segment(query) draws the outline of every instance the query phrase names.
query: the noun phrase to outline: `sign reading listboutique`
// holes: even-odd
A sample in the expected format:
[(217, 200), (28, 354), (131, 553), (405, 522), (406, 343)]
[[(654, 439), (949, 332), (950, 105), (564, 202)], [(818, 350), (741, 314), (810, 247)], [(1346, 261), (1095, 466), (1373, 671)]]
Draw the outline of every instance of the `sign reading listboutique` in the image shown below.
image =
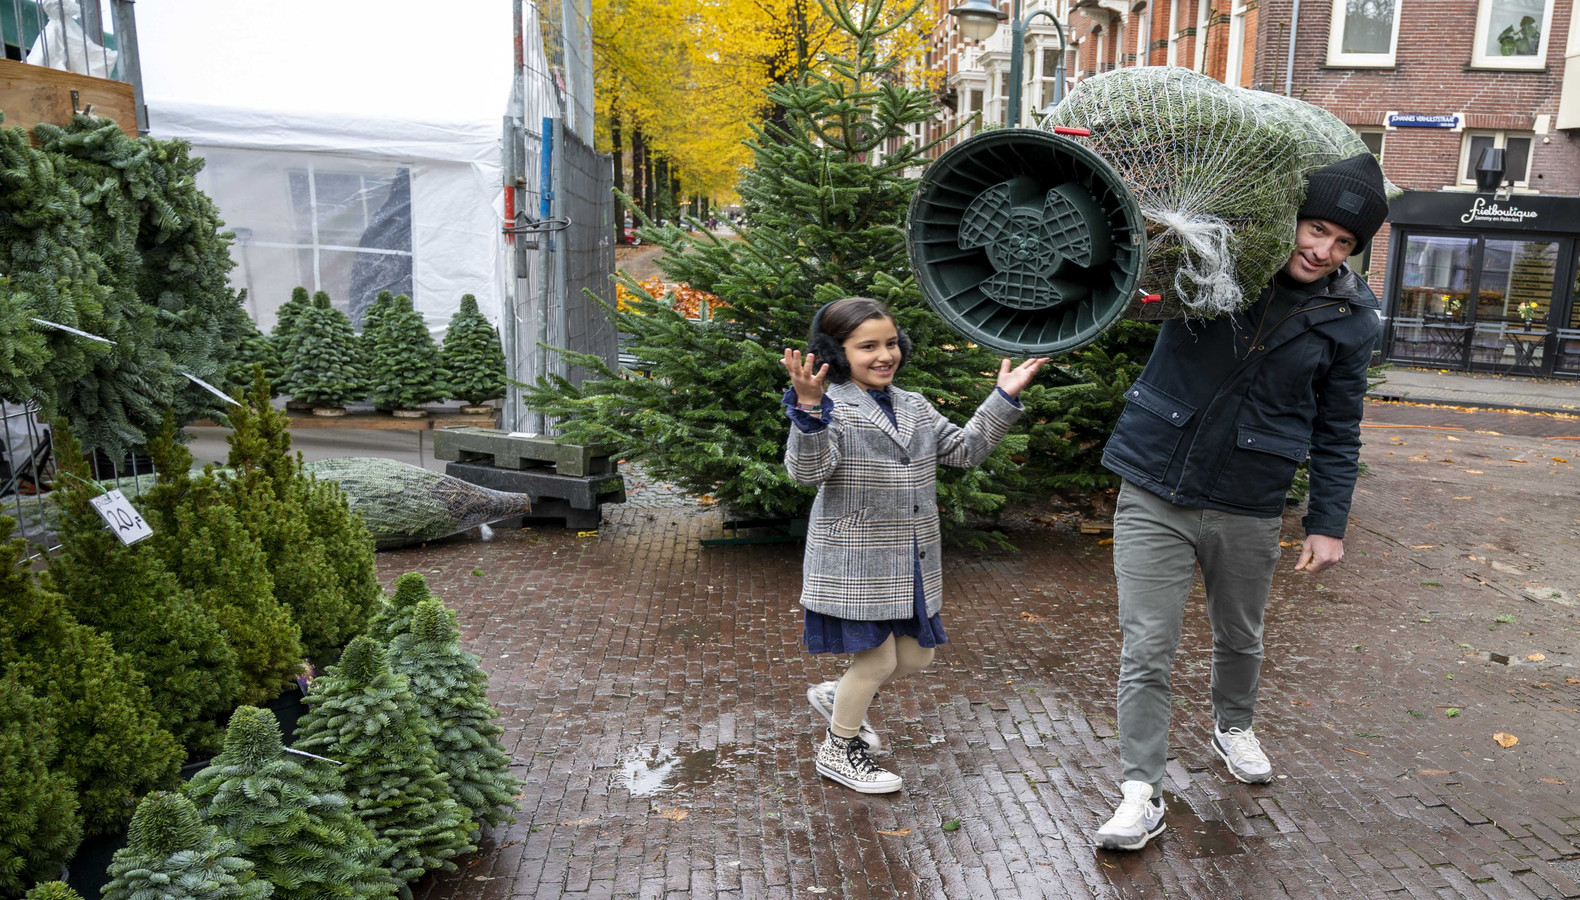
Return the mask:
[(1460, 221), (1465, 224), (1474, 224), (1478, 222), (1494, 222), (1508, 224), (1523, 224), (1528, 220), (1536, 220), (1540, 214), (1533, 210), (1526, 210), (1516, 205), (1500, 206), (1496, 201), (1488, 201), (1486, 197), (1477, 196), (1473, 202), (1469, 210), (1460, 217)]
[(1405, 191), (1401, 196), (1391, 201), (1389, 219), (1395, 226), (1420, 227), (1454, 230), (1580, 233), (1580, 198), (1536, 195), (1518, 195), (1506, 200), (1494, 199), (1491, 195), (1456, 192)]

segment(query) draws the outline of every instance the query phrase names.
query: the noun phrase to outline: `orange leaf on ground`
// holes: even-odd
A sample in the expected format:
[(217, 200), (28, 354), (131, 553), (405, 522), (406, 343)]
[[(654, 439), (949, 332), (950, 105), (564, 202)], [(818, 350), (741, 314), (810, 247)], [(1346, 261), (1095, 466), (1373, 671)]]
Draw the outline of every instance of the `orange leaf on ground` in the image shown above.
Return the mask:
[(900, 828), (902, 829), (888, 830), (878, 830), (878, 834), (894, 836), (906, 836), (910, 834), (910, 828)]
[(1533, 653), (1527, 655), (1528, 661), (1537, 662), (1544, 661), (1546, 658), (1545, 654), (1539, 652)]
[(1564, 780), (1544, 777), (1538, 779), (1540, 782), (1549, 784), (1560, 785), (1567, 784)]
[(1423, 549), (1431, 549), (1436, 548), (1437, 545), (1425, 544), (1419, 545), (1410, 545), (1410, 549), (1422, 550)]
[(1450, 770), (1423, 769), (1419, 771), (1421, 775), (1434, 776), (1438, 776), (1451, 774)]
[(662, 818), (677, 822), (681, 821), (689, 815), (689, 811), (684, 809), (674, 808), (676, 809), (659, 810), (654, 813)]
[(1099, 546), (1107, 545), (1111, 545), (1113, 542), (1113, 538), (1103, 538), (1098, 541)]
[(1365, 752), (1345, 747), (1346, 748), (1341, 748), (1349, 752), (1366, 757), (1369, 757), (1369, 754)]
[(1505, 748), (1510, 748), (1518, 743), (1518, 738), (1511, 734), (1500, 732), (1493, 735), (1493, 740), (1501, 746)]
[(1291, 705), (1302, 706), (1307, 706), (1311, 705), (1310, 701), (1300, 700), (1291, 700)]
[(1029, 622), (1036, 622), (1040, 621), (1042, 617), (1029, 611), (1022, 611), (1019, 615), (1020, 618)]

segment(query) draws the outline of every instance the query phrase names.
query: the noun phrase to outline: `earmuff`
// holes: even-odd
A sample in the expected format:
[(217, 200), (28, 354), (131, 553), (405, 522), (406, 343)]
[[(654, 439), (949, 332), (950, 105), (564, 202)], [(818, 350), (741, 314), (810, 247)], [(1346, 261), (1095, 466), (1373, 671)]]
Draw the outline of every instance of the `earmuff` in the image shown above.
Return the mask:
[[(820, 321), (824, 311), (841, 300), (837, 300), (823, 305), (814, 313), (807, 345), (807, 352), (815, 355), (817, 360), (829, 366), (828, 379), (834, 383), (844, 383), (850, 381), (850, 368), (841, 343), (820, 330)], [(913, 346), (911, 339), (896, 320), (897, 338), (901, 356), (896, 373), (902, 369), (911, 357)]]

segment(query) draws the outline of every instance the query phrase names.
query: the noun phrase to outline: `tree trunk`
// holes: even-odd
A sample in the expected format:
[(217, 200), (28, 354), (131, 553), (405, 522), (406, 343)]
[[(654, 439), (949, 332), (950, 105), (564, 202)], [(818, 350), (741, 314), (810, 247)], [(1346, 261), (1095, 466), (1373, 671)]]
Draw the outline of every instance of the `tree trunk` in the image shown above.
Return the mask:
[(648, 198), (649, 214), (656, 219), (664, 216), (659, 204), (660, 193), (658, 184), (661, 179), (667, 180), (664, 174), (665, 161), (662, 155), (655, 160), (650, 152), (647, 161)]
[(639, 209), (645, 212), (644, 191), (646, 183), (644, 176), (644, 165), (646, 158), (646, 149), (644, 136), (641, 127), (637, 126), (633, 131), (632, 140), (632, 185), (631, 196)]
[(618, 112), (614, 111), (611, 115), (611, 133), (613, 168), (613, 183), (616, 190), (614, 219), (615, 239), (617, 245), (625, 243), (625, 232), (624, 225), (625, 215), (624, 204), (618, 195), (625, 192), (624, 167), (621, 122)]

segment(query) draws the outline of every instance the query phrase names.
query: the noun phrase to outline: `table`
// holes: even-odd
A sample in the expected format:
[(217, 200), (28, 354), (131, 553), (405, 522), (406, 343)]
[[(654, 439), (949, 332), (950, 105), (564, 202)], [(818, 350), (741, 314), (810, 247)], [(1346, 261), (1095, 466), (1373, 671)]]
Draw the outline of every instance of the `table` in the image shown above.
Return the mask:
[(1514, 352), (1514, 361), (1500, 372), (1508, 372), (1517, 369), (1531, 369), (1537, 366), (1535, 359), (1536, 355), (1544, 346), (1551, 332), (1546, 330), (1538, 331), (1511, 330), (1506, 332), (1505, 336)]
[(1433, 323), (1428, 322), (1421, 327), (1434, 361), (1454, 364), (1460, 367), (1464, 367), (1467, 343), (1474, 326), (1467, 324)]

